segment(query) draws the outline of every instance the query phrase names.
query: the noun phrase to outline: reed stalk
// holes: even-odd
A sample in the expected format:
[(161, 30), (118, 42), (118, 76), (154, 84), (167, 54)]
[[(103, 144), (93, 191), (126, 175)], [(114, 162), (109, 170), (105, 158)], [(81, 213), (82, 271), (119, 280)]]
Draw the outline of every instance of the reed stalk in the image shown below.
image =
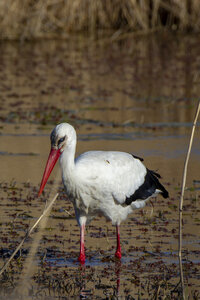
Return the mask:
[(178, 254), (179, 258), (180, 278), (181, 284), (183, 299), (185, 300), (184, 278), (183, 272), (182, 261), (182, 233), (183, 213), (183, 204), (185, 187), (187, 174), (187, 169), (191, 151), (194, 135), (195, 130), (199, 114), (200, 108), (200, 101), (199, 101), (196, 112), (194, 120), (191, 134), (189, 144), (187, 153), (184, 166), (182, 182), (181, 194), (179, 204), (179, 235)]
[(32, 232), (43, 218), (43, 217), (47, 215), (47, 214), (50, 210), (55, 201), (58, 196), (58, 192), (45, 208), (42, 214), (41, 215), (34, 224), (27, 232), (22, 240), (15, 250), (11, 256), (1, 269), (0, 271), (0, 275), (2, 275), (4, 271), (5, 271), (12, 260), (16, 254), (20, 249), (25, 241), (30, 235)]

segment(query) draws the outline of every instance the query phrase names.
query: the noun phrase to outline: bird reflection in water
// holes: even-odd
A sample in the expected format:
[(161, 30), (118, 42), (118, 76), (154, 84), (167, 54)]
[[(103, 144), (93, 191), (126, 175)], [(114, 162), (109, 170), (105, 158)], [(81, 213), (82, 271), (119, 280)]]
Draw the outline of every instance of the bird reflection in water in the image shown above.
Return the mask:
[[(87, 273), (87, 267), (84, 265), (80, 265), (79, 270), (81, 279), (80, 280), (80, 298), (83, 299), (90, 299), (96, 294), (94, 290), (101, 290), (100, 294), (107, 297), (111, 297), (113, 296), (117, 298), (120, 296), (120, 274), (122, 266), (122, 265), (121, 261), (117, 260), (116, 260), (113, 266), (113, 273), (115, 274), (114, 278), (115, 285), (112, 284), (114, 283), (109, 281), (109, 278), (103, 277), (95, 278), (95, 266), (94, 269), (94, 276), (92, 280), (94, 284), (93, 288), (88, 290), (87, 285), (87, 280), (88, 282)], [(106, 279), (105, 278), (107, 279), (107, 283), (102, 283), (102, 278)], [(91, 282), (91, 277), (90, 280)]]

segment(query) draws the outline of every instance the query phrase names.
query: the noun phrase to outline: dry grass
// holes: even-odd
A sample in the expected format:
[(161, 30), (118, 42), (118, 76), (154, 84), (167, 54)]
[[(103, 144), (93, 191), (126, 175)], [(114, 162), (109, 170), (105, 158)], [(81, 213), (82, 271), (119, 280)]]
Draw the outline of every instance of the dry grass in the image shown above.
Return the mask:
[(200, 0), (83, 0), (5, 0), (0, 1), (0, 39), (28, 39), (44, 37), (66, 36), (70, 32), (86, 32), (93, 33), (102, 30), (110, 30), (115, 31), (121, 29), (124, 31), (141, 31), (146, 32), (157, 28), (164, 27), (174, 30), (186, 30), (199, 31), (200, 27)]

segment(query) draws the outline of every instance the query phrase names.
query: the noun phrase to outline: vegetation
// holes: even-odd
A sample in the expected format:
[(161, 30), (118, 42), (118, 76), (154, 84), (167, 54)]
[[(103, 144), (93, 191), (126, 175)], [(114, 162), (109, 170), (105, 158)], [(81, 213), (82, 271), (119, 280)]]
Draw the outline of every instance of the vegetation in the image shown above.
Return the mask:
[(94, 33), (107, 30), (111, 32), (121, 30), (120, 32), (129, 31), (139, 31), (145, 33), (162, 27), (172, 30), (181, 30), (179, 31), (191, 30), (197, 32), (200, 28), (200, 0), (83, 0), (5, 0), (0, 2), (0, 35), (1, 39), (25, 39), (40, 38), (67, 37), (70, 32), (79, 32)]

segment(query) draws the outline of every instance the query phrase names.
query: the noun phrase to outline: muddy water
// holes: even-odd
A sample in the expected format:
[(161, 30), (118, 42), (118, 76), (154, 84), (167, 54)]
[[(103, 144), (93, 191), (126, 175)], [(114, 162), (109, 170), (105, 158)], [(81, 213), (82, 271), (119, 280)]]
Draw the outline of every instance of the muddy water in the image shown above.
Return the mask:
[[(81, 294), (86, 297), (106, 298), (112, 295), (147, 298), (168, 295), (176, 300), (179, 296), (179, 274), (177, 253), (178, 233), (178, 204), (183, 167), (193, 120), (200, 91), (200, 54), (199, 37), (193, 36), (186, 37), (163, 34), (140, 38), (129, 38), (125, 40), (109, 42), (104, 40), (95, 42), (80, 38), (67, 41), (48, 41), (23, 44), (5, 43), (0, 44), (1, 55), (0, 60), (0, 157), (1, 169), (0, 178), (1, 186), (0, 239), (1, 266), (21, 240), (27, 229), (43, 211), (45, 199), (51, 198), (57, 190), (53, 181), (61, 175), (57, 166), (47, 186), (45, 196), (37, 200), (37, 192), (50, 146), (48, 136), (55, 124), (65, 121), (75, 125), (78, 135), (77, 154), (94, 149), (127, 151), (143, 157), (147, 166), (162, 173), (162, 181), (170, 192), (170, 198), (164, 201), (160, 196), (144, 209), (136, 212), (121, 226), (121, 233), (123, 257), (121, 263), (113, 259), (115, 244), (115, 229), (99, 217), (87, 228), (86, 242), (87, 265), (80, 267), (76, 261), (79, 248), (79, 230), (76, 223), (72, 206), (64, 194), (61, 182), (59, 186), (59, 196), (47, 221), (31, 264), (31, 272), (23, 269), (31, 247), (35, 242), (34, 235), (24, 244), (22, 253), (13, 262), (8, 272), (1, 281), (1, 296), (12, 294), (14, 286), (21, 297), (20, 284), (28, 275), (31, 279), (23, 292), (26, 298), (31, 291), (32, 298), (57, 297), (77, 297)], [(189, 166), (184, 211), (183, 253), (186, 290), (191, 299), (199, 292), (200, 264), (199, 258), (200, 244), (199, 234), (200, 224), (199, 190), (200, 186), (199, 168), (200, 164), (199, 127), (197, 127)]]

